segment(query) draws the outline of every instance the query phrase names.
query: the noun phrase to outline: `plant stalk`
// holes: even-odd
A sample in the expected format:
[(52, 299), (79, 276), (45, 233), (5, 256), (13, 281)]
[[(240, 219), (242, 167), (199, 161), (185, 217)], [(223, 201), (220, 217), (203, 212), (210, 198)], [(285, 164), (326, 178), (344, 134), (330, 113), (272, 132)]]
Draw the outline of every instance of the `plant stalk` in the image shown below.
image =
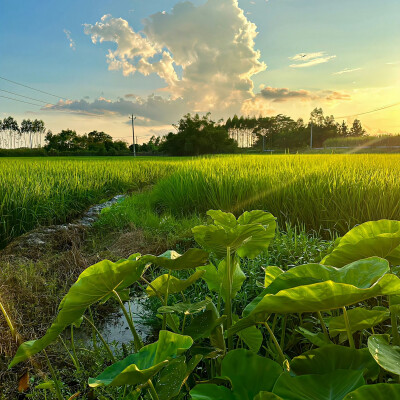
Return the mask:
[(92, 321), (85, 316), (84, 317), (84, 318), (92, 327), (95, 332), (99, 337), (109, 355), (112, 362), (115, 363), (116, 361), (116, 360), (109, 346), (105, 340)]
[(74, 328), (72, 323), (70, 328), (71, 330), (70, 336), (71, 334), (71, 346), (74, 358), (75, 358), (77, 367), (77, 370), (79, 370), (80, 366), (79, 360), (77, 355), (74, 340)]
[(351, 348), (355, 348), (355, 346), (353, 336), (351, 330), (350, 322), (348, 317), (347, 312), (345, 307), (342, 307), (344, 319), (346, 327), (349, 343), (349, 344)]
[(43, 352), (45, 356), (52, 378), (54, 382), (56, 393), (58, 400), (63, 400), (63, 395), (62, 397), (61, 391), (57, 377), (55, 372), (48, 357), (47, 353), (45, 349), (43, 349)]
[[(391, 311), (391, 322), (392, 328), (393, 344), (398, 346), (399, 344), (400, 346), (400, 338), (398, 328), (397, 314)], [(389, 309), (391, 309), (391, 296), (389, 296)]]
[(317, 312), (317, 313), (322, 329), (324, 334), (326, 338), (330, 341), (330, 337), (324, 321), (322, 315), (320, 311)]
[[(168, 305), (169, 285), (170, 278), (171, 274), (171, 272), (172, 271), (168, 270), (167, 285), (164, 301), (165, 306), (167, 306)], [(166, 322), (167, 316), (165, 313), (163, 316), (162, 330), (165, 330), (166, 328)]]
[(143, 344), (140, 337), (137, 332), (134, 326), (134, 324), (127, 311), (117, 291), (113, 290), (113, 293), (117, 299), (128, 323), (130, 329), (133, 335), (134, 339), (135, 350), (136, 352), (140, 350), (143, 346)]
[(149, 393), (152, 399), (155, 400), (159, 400), (158, 394), (157, 393), (151, 380), (148, 380), (149, 389)]
[(16, 331), (12, 323), (11, 319), (5, 309), (1, 301), (0, 302), (0, 308), (3, 314), (9, 328), (12, 336), (14, 340), (17, 338), (16, 333)]
[(267, 322), (265, 322), (263, 323), (270, 335), (275, 345), (281, 359), (281, 363), (283, 363), (285, 361), (285, 357), (283, 352), (273, 332), (269, 326)]
[[(228, 286), (225, 308), (225, 313), (227, 316), (227, 329), (229, 329), (232, 325), (232, 301), (231, 297), (232, 293), (232, 279), (231, 262), (231, 258), (230, 247), (227, 247), (226, 260), (226, 275)], [(229, 351), (233, 349), (233, 338), (231, 334), (229, 337), (228, 335), (228, 349)]]
[(76, 361), (76, 360), (69, 350), (66, 344), (60, 335), (59, 337), (58, 337), (61, 342), (67, 353), (70, 357), (77, 371), (79, 371), (79, 366)]

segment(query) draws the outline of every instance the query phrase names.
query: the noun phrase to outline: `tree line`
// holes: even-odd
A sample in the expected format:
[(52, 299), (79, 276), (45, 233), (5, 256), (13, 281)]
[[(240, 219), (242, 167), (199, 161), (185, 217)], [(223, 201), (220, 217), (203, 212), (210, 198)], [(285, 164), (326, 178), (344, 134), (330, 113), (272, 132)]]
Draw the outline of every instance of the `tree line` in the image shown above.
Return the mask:
[[(265, 117), (242, 117), (235, 116), (226, 120), (214, 121), (209, 113), (203, 116), (187, 114), (175, 125), (176, 132), (170, 132), (155, 144), (154, 137), (146, 144), (153, 152), (157, 152), (180, 156), (219, 153), (231, 153), (250, 150), (259, 151), (264, 150), (291, 149), (295, 150), (310, 147), (322, 147), (327, 139), (342, 137), (364, 137), (366, 133), (359, 120), (355, 119), (350, 127), (344, 121), (340, 124), (335, 122), (334, 116), (324, 116), (322, 108), (315, 108), (311, 113), (309, 121), (305, 123), (301, 118), (295, 121), (291, 117), (280, 114), (275, 116)], [(141, 146), (136, 148), (140, 152)]]

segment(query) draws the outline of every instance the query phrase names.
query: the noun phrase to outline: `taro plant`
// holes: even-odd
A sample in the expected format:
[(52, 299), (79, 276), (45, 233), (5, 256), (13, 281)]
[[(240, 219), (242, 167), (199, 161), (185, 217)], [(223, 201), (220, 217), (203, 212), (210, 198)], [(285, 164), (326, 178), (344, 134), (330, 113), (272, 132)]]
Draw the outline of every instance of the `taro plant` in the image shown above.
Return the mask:
[[(208, 211), (212, 223), (193, 228), (194, 238), (203, 249), (191, 249), (182, 255), (171, 250), (159, 256), (137, 254), (115, 263), (105, 260), (86, 269), (62, 300), (57, 318), (42, 338), (21, 344), (10, 366), (26, 360), (55, 342), (67, 327), (79, 326), (82, 319), (90, 325), (108, 353), (110, 364), (86, 383), (100, 398), (102, 394), (119, 400), (146, 399), (161, 400), (176, 399), (213, 400), (347, 400), (400, 398), (399, 376), (400, 352), (397, 316), (400, 306), (400, 280), (396, 273), (400, 243), (400, 223), (396, 221), (374, 221), (358, 226), (336, 241), (332, 250), (320, 263), (301, 265), (284, 271), (278, 266), (264, 266), (264, 286), (239, 316), (235, 300), (246, 277), (241, 267), (243, 259), (256, 257), (268, 248), (276, 228), (274, 216), (262, 211), (246, 212), (239, 217), (220, 211)], [(127, 320), (131, 331), (134, 351), (118, 360), (96, 327), (93, 319), (85, 314), (91, 306), (114, 298)], [(159, 306), (157, 312), (162, 321), (157, 341), (144, 345), (125, 303), (130, 297), (133, 285), (151, 298), (157, 298)], [(192, 301), (188, 288), (199, 283), (203, 279), (210, 291)], [(61, 400), (64, 394), (57, 375), (46, 354), (57, 399)], [(77, 370), (80, 366), (72, 340), (70, 353)], [(148, 274), (150, 265), (161, 274), (150, 279)], [(184, 270), (188, 273), (184, 280), (179, 272)]]

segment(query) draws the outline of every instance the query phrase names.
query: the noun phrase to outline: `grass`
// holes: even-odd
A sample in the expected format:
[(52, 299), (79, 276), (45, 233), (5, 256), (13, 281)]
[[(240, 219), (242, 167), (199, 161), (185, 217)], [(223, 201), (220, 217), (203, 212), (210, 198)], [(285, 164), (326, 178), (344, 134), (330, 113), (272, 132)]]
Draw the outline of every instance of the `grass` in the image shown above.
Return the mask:
[(343, 233), (358, 223), (385, 218), (400, 219), (400, 182), (397, 178), (400, 171), (400, 155), (363, 154), (358, 155), (236, 155), (194, 158), (141, 158), (133, 159), (129, 157), (70, 157), (53, 159), (31, 158), (14, 158), (0, 159), (0, 247), (5, 245), (13, 238), (38, 226), (68, 221), (91, 205), (116, 194), (139, 189), (149, 185), (155, 185), (151, 198), (152, 207), (157, 213), (164, 212), (168, 217), (165, 223), (173, 224), (173, 217), (201, 215), (209, 209), (221, 209), (239, 214), (245, 210), (264, 209), (276, 215), (281, 224), (302, 225), (308, 230), (325, 230), (324, 236), (328, 236), (333, 232)]
[(123, 193), (143, 187), (154, 183), (171, 172), (178, 160), (162, 159), (134, 160), (130, 157), (112, 158), (97, 158), (93, 157), (81, 158), (68, 157), (55, 159), (27, 158), (14, 158), (0, 159), (0, 247), (8, 242), (13, 238), (38, 226), (64, 222), (82, 212), (89, 206), (118, 193)]

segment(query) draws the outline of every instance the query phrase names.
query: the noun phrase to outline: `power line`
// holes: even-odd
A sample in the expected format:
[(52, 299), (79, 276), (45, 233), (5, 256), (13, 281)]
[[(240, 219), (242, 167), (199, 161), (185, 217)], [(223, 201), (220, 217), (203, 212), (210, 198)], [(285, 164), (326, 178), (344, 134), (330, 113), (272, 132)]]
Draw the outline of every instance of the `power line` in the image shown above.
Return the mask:
[(68, 99), (66, 98), (61, 96), (55, 95), (51, 93), (34, 88), (27, 85), (23, 84), (17, 82), (0, 76), (0, 79), (2, 79), (9, 82), (13, 83), (17, 85), (25, 87), (48, 95), (66, 100)]
[(336, 117), (336, 119), (347, 118), (355, 116), (365, 115), (366, 114), (372, 113), (386, 109), (400, 105), (400, 102), (386, 106), (382, 107), (369, 111), (361, 113), (358, 113), (350, 115), (344, 116)]
[(9, 97), (0, 95), (0, 97), (16, 101), (23, 103), (34, 105), (40, 107), (42, 107), (42, 105), (38, 104), (30, 103), (32, 102), (27, 102), (22, 100), (16, 99)]
[(20, 95), (20, 94), (9, 91), (2, 89), (0, 89), (0, 91), (7, 92), (7, 93), (15, 95), (21, 97), (25, 98), (39, 102), (46, 104), (50, 104), (56, 106), (55, 104), (49, 103), (42, 100), (37, 99), (22, 95)]

